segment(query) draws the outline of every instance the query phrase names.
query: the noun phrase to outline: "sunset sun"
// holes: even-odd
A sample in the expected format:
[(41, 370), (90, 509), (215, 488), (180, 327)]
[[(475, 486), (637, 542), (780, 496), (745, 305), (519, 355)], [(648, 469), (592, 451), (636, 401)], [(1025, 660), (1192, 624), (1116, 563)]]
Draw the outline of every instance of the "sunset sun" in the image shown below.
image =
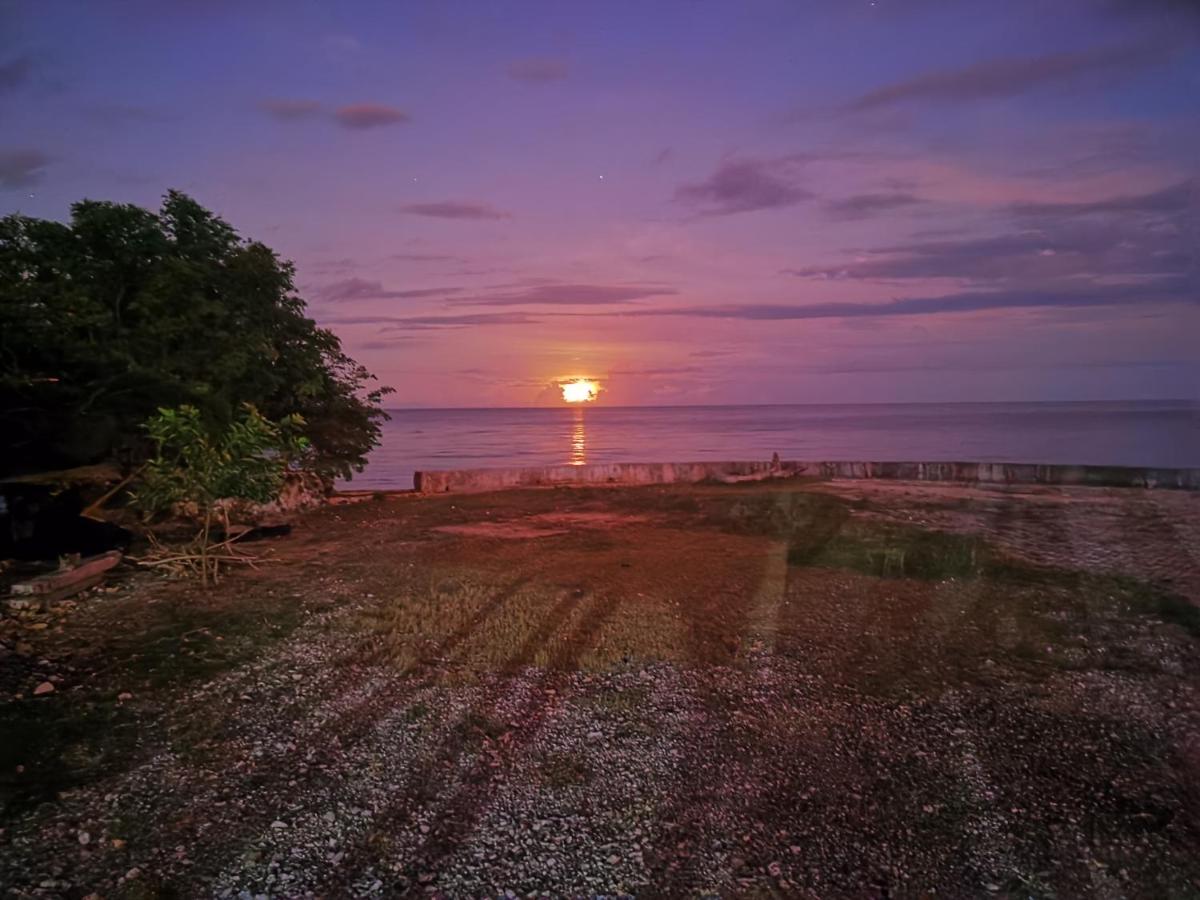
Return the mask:
[(595, 400), (599, 392), (599, 386), (596, 382), (585, 379), (577, 379), (570, 382), (562, 383), (560, 387), (564, 401), (570, 403), (583, 403)]

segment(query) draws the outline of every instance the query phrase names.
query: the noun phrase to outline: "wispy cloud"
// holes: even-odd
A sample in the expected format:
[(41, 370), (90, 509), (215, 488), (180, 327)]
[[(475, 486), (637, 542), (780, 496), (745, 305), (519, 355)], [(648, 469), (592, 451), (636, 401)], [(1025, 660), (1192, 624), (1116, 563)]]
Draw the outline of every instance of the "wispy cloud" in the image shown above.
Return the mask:
[(651, 297), (677, 295), (677, 290), (656, 285), (612, 285), (565, 283), (551, 283), (531, 286), (519, 290), (452, 298), (448, 303), (455, 305), (488, 306), (549, 305), (605, 305), (620, 304)]
[(920, 204), (926, 202), (912, 193), (891, 192), (889, 193), (871, 193), (855, 195), (839, 200), (829, 202), (824, 205), (826, 210), (832, 217), (840, 219), (863, 219), (874, 215)]
[(784, 269), (781, 273), (809, 279), (867, 279), (884, 280), (958, 278), (982, 281), (1020, 281), (1029, 285), (1034, 280), (1184, 274), (1195, 262), (1184, 220), (1197, 207), (1196, 182), (1187, 181), (1141, 195), (1109, 197), (1085, 202), (1015, 204), (1002, 209), (1014, 219), (1014, 230), (1005, 233), (959, 239), (916, 240), (857, 252), (850, 262)]
[(1124, 195), (1099, 199), (1094, 201), (1067, 203), (1025, 203), (1012, 206), (1012, 211), (1022, 216), (1074, 216), (1096, 214), (1159, 213), (1173, 213), (1200, 209), (1200, 180), (1189, 179), (1152, 192), (1138, 195)]
[(455, 219), (492, 220), (510, 218), (512, 214), (483, 203), (452, 201), (432, 202), (408, 204), (400, 208), (401, 212), (413, 215), (436, 218)]
[(1035, 89), (1071, 81), (1084, 76), (1122, 74), (1160, 64), (1169, 54), (1169, 47), (1160, 42), (1134, 44), (1075, 52), (1065, 52), (1033, 57), (989, 60), (960, 68), (932, 72), (876, 89), (862, 95), (845, 106), (850, 111), (866, 111), (912, 102), (962, 102), (1019, 95)]
[(0, 63), (0, 93), (11, 91), (26, 83), (29, 79), (33, 69), (33, 63), (28, 57), (22, 56)]
[(409, 114), (395, 107), (378, 103), (357, 103), (339, 107), (333, 114), (336, 121), (344, 127), (352, 129), (367, 129), (403, 123), (411, 120)]
[(0, 188), (11, 189), (27, 187), (39, 181), (51, 159), (49, 155), (39, 150), (31, 149), (14, 149), (10, 150), (0, 150)]
[(474, 326), (517, 325), (536, 324), (541, 320), (526, 313), (513, 312), (509, 313), (487, 313), (452, 315), (432, 315), (398, 318), (384, 328), (385, 331), (404, 330), (420, 330), (446, 328), (458, 328)]
[(403, 290), (392, 290), (385, 288), (380, 281), (368, 280), (357, 278), (350, 278), (329, 284), (320, 290), (319, 295), (323, 301), (334, 302), (375, 299), (413, 299), (443, 296), (461, 291), (460, 287), (447, 287)]
[(369, 102), (349, 104), (327, 111), (323, 104), (316, 100), (307, 98), (270, 98), (258, 102), (258, 108), (279, 121), (293, 122), (321, 117), (340, 125), (346, 129), (363, 130), (408, 122), (411, 118), (407, 112), (389, 105)]
[(309, 99), (291, 98), (274, 98), (261, 101), (258, 106), (270, 115), (281, 120), (288, 121), (314, 117), (321, 111), (321, 105), (319, 101)]
[(800, 171), (804, 158), (796, 155), (771, 159), (733, 158), (723, 161), (713, 173), (703, 181), (681, 185), (675, 192), (675, 200), (698, 207), (703, 215), (727, 215), (758, 210), (788, 207), (810, 199), (815, 195), (800, 184)]
[(396, 253), (389, 257), (399, 261), (412, 262), (465, 262), (464, 257), (449, 254), (421, 253)]
[(381, 339), (375, 339), (356, 344), (355, 349), (372, 351), (389, 350), (401, 346), (420, 343), (424, 343), (427, 339), (414, 335), (397, 334)]
[(1141, 306), (1155, 304), (1176, 304), (1200, 306), (1200, 285), (1191, 277), (1159, 279), (1138, 284), (1118, 284), (1066, 287), (1056, 290), (1009, 290), (964, 292), (928, 297), (903, 298), (881, 303), (744, 304), (637, 310), (623, 313), (627, 316), (676, 316), (763, 321), (910, 316), (934, 314), (952, 314), (1011, 309), (1060, 309), (1111, 306)]
[(528, 58), (511, 62), (507, 70), (510, 77), (516, 80), (532, 83), (543, 83), (562, 80), (567, 77), (569, 70), (566, 62), (556, 58)]

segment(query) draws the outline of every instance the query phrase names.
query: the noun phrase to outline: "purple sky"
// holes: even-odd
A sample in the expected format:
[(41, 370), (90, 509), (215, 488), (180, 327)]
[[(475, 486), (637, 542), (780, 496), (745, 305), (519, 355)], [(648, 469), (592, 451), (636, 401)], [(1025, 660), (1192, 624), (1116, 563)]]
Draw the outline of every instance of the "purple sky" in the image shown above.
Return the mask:
[(759, 402), (1195, 398), (1200, 375), (1200, 2), (1196, 0), (835, 0), (548, 3), (375, 2), (0, 2), (0, 210), (61, 219), (82, 196), (154, 205), (169, 186), (181, 189), (297, 263), (299, 285), (315, 318), (339, 332), (349, 352), (397, 389), (395, 405), (529, 405), (556, 401), (554, 382), (579, 375), (600, 380), (606, 404)]

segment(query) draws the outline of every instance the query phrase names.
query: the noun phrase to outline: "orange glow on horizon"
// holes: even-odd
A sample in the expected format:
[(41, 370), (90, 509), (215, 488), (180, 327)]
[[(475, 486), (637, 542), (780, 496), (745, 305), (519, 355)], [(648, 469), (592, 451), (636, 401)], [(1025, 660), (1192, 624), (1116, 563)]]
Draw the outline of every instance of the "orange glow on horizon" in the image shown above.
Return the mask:
[(563, 400), (568, 403), (576, 404), (594, 401), (599, 393), (600, 387), (597, 382), (587, 379), (580, 378), (560, 384)]

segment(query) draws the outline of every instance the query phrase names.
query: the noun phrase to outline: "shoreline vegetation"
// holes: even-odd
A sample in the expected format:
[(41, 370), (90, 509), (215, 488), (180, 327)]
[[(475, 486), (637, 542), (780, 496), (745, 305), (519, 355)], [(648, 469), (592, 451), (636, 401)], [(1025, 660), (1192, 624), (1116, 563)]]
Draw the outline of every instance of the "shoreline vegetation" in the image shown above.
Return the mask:
[(16, 896), (95, 893), (112, 897), (303, 895), (712, 893), (1185, 896), (1200, 888), (1200, 606), (1200, 497), (1195, 492), (1038, 485), (956, 485), (932, 482), (794, 479), (745, 483), (553, 488), (470, 494), (346, 496), (294, 517), (291, 534), (254, 544), (264, 564), (234, 571), (211, 590), (122, 566), (103, 586), (45, 612), (25, 611), (2, 619), (0, 749), (0, 881)]
[(157, 213), (131, 204), (84, 200), (73, 205), (68, 224), (13, 214), (0, 218), (0, 434), (0, 476), (110, 462), (130, 472), (153, 453), (144, 425), (163, 409), (193, 408), (211, 434), (233, 427), (247, 403), (273, 423), (296, 416), (313, 452), (308, 464), (328, 480), (362, 470), (367, 452), (378, 443), (383, 399), (391, 389), (373, 386), (373, 375), (343, 352), (339, 338), (306, 316), (306, 304), (295, 288), (295, 266), (258, 241), (242, 238), (231, 226), (181, 192), (168, 191)]

